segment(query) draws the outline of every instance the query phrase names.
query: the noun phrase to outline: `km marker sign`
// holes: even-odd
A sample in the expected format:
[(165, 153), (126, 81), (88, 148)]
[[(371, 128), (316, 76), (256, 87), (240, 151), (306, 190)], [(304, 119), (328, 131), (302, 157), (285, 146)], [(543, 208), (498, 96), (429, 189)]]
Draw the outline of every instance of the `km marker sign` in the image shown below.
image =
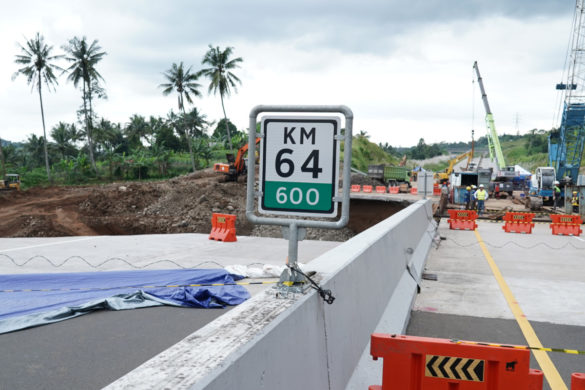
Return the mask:
[(340, 122), (338, 117), (301, 117), (267, 116), (262, 119), (262, 135), (260, 173), (260, 182), (262, 194), (259, 203), (259, 211), (264, 214), (276, 214), (327, 217), (337, 217), (337, 202), (332, 201), (338, 191), (339, 143), (336, 137), (340, 131)]

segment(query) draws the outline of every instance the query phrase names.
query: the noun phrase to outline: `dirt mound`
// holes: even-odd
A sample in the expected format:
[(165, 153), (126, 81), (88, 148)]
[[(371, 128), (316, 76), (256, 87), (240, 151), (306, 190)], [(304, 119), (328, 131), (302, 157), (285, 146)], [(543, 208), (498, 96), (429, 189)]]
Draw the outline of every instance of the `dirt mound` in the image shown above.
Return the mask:
[[(282, 237), (280, 227), (268, 226), (255, 226), (248, 222), (245, 216), (246, 202), (246, 186), (242, 179), (238, 182), (226, 182), (224, 177), (208, 169), (192, 174), (158, 182), (128, 182), (91, 186), (35, 188), (26, 191), (0, 193), (0, 237), (44, 237), (90, 235), (115, 235), (171, 233), (209, 233), (212, 213), (236, 214), (236, 234), (275, 237)], [(342, 230), (308, 229), (307, 239), (344, 241), (355, 234), (347, 228)]]
[(365, 176), (361, 174), (352, 173), (351, 176), (351, 184), (354, 185), (364, 185), (381, 186), (385, 184), (382, 181), (374, 179), (368, 176)]

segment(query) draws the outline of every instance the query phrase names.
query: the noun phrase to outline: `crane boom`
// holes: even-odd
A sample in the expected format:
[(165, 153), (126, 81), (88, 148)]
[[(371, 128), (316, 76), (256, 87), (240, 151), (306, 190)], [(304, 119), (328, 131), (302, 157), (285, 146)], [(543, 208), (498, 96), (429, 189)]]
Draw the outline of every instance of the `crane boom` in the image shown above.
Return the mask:
[(473, 67), (476, 73), (478, 82), (482, 96), (482, 99), (486, 113), (486, 124), (489, 130), (488, 137), (488, 141), (490, 156), (493, 160), (495, 158), (499, 169), (503, 169), (506, 165), (495, 126), (493, 115), (490, 108), (480, 72), (478, 66), (477, 61), (475, 61)]

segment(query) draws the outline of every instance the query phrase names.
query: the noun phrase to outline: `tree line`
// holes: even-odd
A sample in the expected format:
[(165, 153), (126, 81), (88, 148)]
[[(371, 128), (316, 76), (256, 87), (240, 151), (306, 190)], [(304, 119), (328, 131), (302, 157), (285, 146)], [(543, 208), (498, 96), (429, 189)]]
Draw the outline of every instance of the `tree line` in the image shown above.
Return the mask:
[[(471, 141), (467, 142), (444, 142), (429, 144), (428, 145), (422, 137), (415, 146), (409, 147), (394, 147), (387, 143), (377, 145), (391, 155), (399, 158), (405, 155), (410, 159), (418, 160), (422, 160), (456, 151), (460, 153), (467, 151), (471, 149)], [(522, 140), (523, 146), (522, 155), (531, 155), (541, 153), (547, 153), (548, 149), (548, 136), (559, 131), (555, 129), (549, 131), (536, 129), (533, 129), (522, 135), (503, 134), (498, 137), (501, 142), (509, 142), (518, 140)], [(487, 149), (488, 145), (488, 140), (486, 136), (482, 136), (475, 140), (474, 148), (483, 149)]]
[[(237, 130), (227, 117), (224, 100), (242, 83), (233, 71), (244, 61), (239, 57), (234, 58), (233, 47), (220, 48), (210, 45), (201, 62), (202, 69), (195, 71), (181, 62), (172, 64), (163, 74), (163, 82), (158, 85), (163, 95), (177, 94), (177, 113), (170, 111), (166, 117), (145, 117), (138, 115), (131, 116), (126, 124), (114, 123), (96, 114), (94, 107), (96, 99), (107, 99), (103, 78), (98, 69), (99, 63), (107, 54), (96, 39), (90, 42), (86, 37), (74, 37), (62, 46), (63, 54), (55, 54), (53, 46), (47, 44), (42, 34), (38, 33), (19, 46), (20, 50), (14, 61), (21, 67), (13, 74), (13, 80), (22, 75), (39, 97), (43, 137), (37, 137), (34, 133), (22, 144), (3, 143), (0, 139), (0, 160), (3, 174), (7, 168), (27, 171), (44, 166), (47, 180), (53, 182), (52, 172), (64, 172), (73, 177), (98, 177), (106, 171), (111, 178), (122, 171), (138, 173), (138, 179), (145, 172), (144, 165), (136, 164), (137, 160), (155, 162), (160, 174), (164, 176), (173, 155), (178, 161), (186, 150), (189, 154), (190, 170), (195, 171), (202, 160), (208, 165), (214, 150), (227, 148), (231, 149), (246, 142), (244, 133)], [(60, 122), (50, 130), (51, 142), (47, 136), (42, 92), (56, 90), (59, 76), (65, 76), (81, 93), (81, 104), (77, 112), (77, 123)], [(195, 97), (202, 97), (200, 78), (209, 80), (208, 94), (219, 95), (224, 116), (217, 124), (211, 136), (206, 131), (216, 124), (208, 120), (206, 115), (193, 106)]]

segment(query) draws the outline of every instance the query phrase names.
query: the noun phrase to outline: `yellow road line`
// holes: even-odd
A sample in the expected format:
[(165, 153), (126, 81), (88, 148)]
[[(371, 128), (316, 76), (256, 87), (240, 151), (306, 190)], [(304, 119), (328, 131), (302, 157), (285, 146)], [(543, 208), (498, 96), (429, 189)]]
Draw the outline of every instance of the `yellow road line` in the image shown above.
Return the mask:
[[(513, 294), (503, 277), (498, 267), (484, 243), (478, 231), (476, 229), (474, 232), (485, 257), (514, 316), (528, 344), (528, 345), (540, 348), (544, 348), (534, 330), (530, 324)], [(546, 379), (553, 390), (567, 390), (567, 387), (555, 366), (546, 352), (534, 350), (532, 351), (543, 372)]]

